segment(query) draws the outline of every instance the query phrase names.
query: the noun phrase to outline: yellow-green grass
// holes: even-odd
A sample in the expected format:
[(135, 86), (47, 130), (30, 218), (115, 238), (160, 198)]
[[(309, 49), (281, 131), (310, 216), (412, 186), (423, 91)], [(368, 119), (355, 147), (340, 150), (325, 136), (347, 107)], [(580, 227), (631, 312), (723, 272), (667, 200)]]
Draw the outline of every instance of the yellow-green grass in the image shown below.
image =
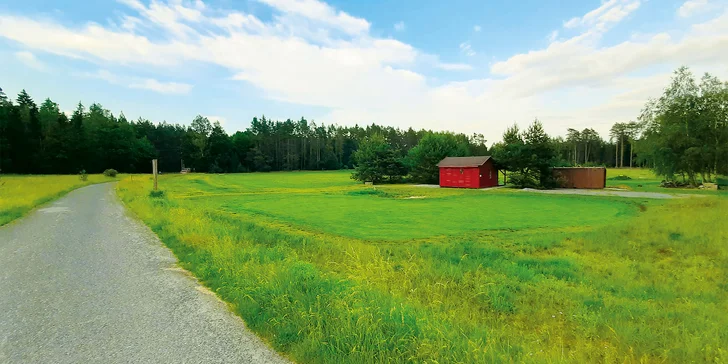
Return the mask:
[[(234, 308), (249, 326), (277, 349), (296, 361), (310, 363), (427, 362), (726, 362), (728, 350), (728, 256), (726, 216), (728, 200), (723, 196), (666, 201), (528, 194), (511, 190), (473, 191), (395, 186), (368, 187), (353, 183), (346, 172), (319, 172), (230, 175), (162, 176), (160, 183), (166, 197), (149, 198), (151, 180), (123, 180), (117, 187), (122, 200), (175, 252), (181, 263)], [(470, 202), (483, 208), (457, 208)], [(427, 219), (428, 205), (433, 218)]]
[[(635, 191), (646, 192), (653, 192), (687, 194), (699, 194), (714, 195), (717, 193), (713, 190), (706, 190), (694, 188), (666, 188), (660, 187), (660, 183), (665, 178), (655, 175), (650, 169), (634, 168), (611, 168), (607, 170), (607, 187), (612, 187), (623, 188)], [(632, 178), (628, 180), (612, 179), (619, 176), (626, 176)], [(725, 192), (717, 192), (720, 194)]]
[(123, 177), (122, 175), (112, 178), (100, 175), (88, 175), (87, 181), (82, 181), (78, 175), (0, 175), (0, 226), (20, 217), (40, 205), (56, 199), (77, 188), (92, 184), (112, 181)]

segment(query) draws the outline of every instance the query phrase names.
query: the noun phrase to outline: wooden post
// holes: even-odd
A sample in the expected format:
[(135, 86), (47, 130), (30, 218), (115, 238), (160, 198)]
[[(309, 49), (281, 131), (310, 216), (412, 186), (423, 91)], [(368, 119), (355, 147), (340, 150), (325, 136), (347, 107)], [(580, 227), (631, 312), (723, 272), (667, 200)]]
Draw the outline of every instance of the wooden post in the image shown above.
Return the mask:
[(153, 159), (152, 161), (153, 167), (153, 173), (154, 187), (154, 191), (157, 191), (158, 189), (158, 174), (157, 159)]

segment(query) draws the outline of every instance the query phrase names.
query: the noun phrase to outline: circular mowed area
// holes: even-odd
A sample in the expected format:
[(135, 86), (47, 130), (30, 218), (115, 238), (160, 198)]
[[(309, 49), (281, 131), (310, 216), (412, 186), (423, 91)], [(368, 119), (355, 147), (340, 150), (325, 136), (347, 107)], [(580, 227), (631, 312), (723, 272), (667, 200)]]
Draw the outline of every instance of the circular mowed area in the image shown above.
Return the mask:
[(261, 195), (229, 198), (218, 201), (227, 210), (260, 214), (290, 222), (304, 229), (369, 240), (397, 240), (414, 239), (445, 235), (454, 235), (481, 230), (513, 230), (578, 226), (594, 226), (612, 222), (618, 218), (634, 214), (638, 211), (637, 202), (623, 199), (586, 196), (549, 196), (514, 192), (510, 193), (470, 193), (454, 196), (414, 198), (395, 198), (366, 195), (358, 196), (343, 195), (307, 194), (280, 196)]

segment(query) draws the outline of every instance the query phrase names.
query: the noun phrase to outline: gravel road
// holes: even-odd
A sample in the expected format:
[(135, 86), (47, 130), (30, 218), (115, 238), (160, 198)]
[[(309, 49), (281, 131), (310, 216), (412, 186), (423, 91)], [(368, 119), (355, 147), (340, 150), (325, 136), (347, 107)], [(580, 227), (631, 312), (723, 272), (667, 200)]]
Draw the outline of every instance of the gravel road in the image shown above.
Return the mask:
[(283, 359), (248, 330), (241, 319), (230, 312), (225, 304), (199, 284), (184, 271), (176, 267), (176, 259), (147, 227), (128, 216), (115, 195), (113, 184), (100, 184), (79, 189), (53, 203), (35, 211), (25, 218), (0, 228), (0, 363), (285, 363)]

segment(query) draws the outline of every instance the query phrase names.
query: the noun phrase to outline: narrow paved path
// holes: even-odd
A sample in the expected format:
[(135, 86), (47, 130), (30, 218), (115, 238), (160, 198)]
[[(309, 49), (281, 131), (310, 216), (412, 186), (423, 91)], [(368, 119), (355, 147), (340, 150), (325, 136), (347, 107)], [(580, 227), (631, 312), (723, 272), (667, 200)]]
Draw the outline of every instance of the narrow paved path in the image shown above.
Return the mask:
[(115, 195), (113, 183), (82, 188), (20, 220), (0, 228), (0, 363), (281, 363), (286, 362), (246, 329), (241, 319), (230, 312), (225, 305), (175, 265), (176, 259), (147, 227), (129, 217)]

